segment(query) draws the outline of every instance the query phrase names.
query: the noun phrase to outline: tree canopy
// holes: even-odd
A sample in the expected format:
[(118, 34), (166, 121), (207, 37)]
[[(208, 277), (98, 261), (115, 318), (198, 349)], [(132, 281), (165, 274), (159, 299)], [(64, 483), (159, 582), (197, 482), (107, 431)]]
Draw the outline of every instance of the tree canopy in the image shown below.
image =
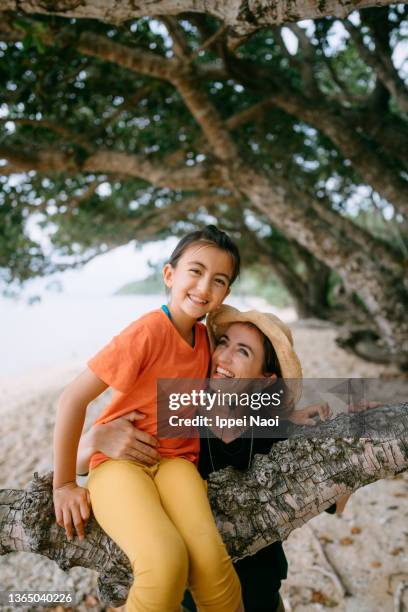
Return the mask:
[[(261, 264), (287, 286), (301, 312), (348, 323), (344, 343), (368, 357), (408, 364), (407, 282), (407, 171), (408, 99), (398, 47), (405, 33), (406, 4), (376, 6), (346, 15), (350, 10), (319, 2), (319, 11), (303, 2), (292, 15), (261, 13), (261, 1), (253, 19), (225, 7), (204, 12), (164, 0), (153, 16), (141, 2), (141, 13), (124, 3), (120, 14), (109, 13), (109, 3), (88, 2), (47, 3), (5, 2), (0, 27), (2, 105), (0, 121), (0, 179), (2, 186), (0, 213), (0, 278), (7, 284), (81, 263), (106, 250), (135, 240), (141, 243), (183, 233), (205, 222), (216, 222), (238, 240), (247, 264)], [(51, 255), (29, 233), (34, 224), (40, 225), (51, 243)], [(306, 16), (315, 21), (295, 23)]]

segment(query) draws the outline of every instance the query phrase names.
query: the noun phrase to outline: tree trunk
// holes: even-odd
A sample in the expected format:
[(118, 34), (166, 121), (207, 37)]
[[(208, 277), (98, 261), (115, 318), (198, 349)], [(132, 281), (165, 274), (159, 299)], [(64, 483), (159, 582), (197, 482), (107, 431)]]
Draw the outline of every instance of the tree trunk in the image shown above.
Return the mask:
[[(280, 247), (258, 239), (258, 243), (252, 243), (252, 253), (257, 252), (256, 246), (262, 255), (257, 258), (259, 262), (265, 265), (281, 282), (293, 299), (299, 318), (315, 318), (331, 322), (339, 328), (336, 342), (339, 346), (350, 353), (370, 362), (389, 365), (393, 363), (393, 355), (381, 340), (377, 327), (370, 318), (364, 306), (354, 292), (347, 291), (343, 283), (338, 283), (333, 292), (330, 288), (332, 271), (324, 264), (318, 260), (308, 251), (293, 241), (286, 240), (286, 249), (293, 252), (286, 256), (282, 255)], [(294, 261), (303, 263), (305, 269), (300, 273), (298, 267), (293, 265)], [(267, 282), (267, 274), (264, 281)]]
[(303, 278), (295, 268), (294, 270), (289, 262), (282, 260), (272, 253), (259, 257), (260, 261), (265, 261), (268, 266), (285, 287), (293, 299), (298, 314), (300, 318), (306, 318), (313, 317), (323, 319), (330, 319), (330, 306), (328, 303), (328, 284), (330, 273), (330, 269), (319, 261), (297, 244), (291, 241), (291, 247), (302, 261), (307, 264), (307, 269)]
[(391, 272), (389, 268), (382, 266), (382, 248), (379, 244), (379, 254), (374, 250), (367, 254), (349, 235), (344, 233), (341, 216), (337, 228), (334, 215), (330, 216), (332, 223), (316, 214), (313, 205), (309, 205), (307, 194), (290, 189), (248, 167), (239, 164), (234, 173), (235, 183), (240, 190), (251, 202), (254, 207), (265, 215), (285, 236), (298, 242), (318, 259), (337, 272), (343, 280), (347, 290), (356, 292), (361, 298), (376, 324), (381, 337), (394, 356), (394, 362), (403, 365), (408, 362), (408, 323), (405, 306), (408, 300), (408, 292), (405, 286), (402, 265), (400, 275)]
[[(376, 480), (408, 470), (408, 403), (392, 405), (350, 415), (341, 415), (314, 428), (294, 428), (290, 439), (274, 445), (268, 455), (256, 455), (250, 469), (244, 472), (228, 468), (212, 474), (209, 479), (209, 498), (221, 533), (232, 557), (238, 559), (251, 554), (273, 542), (287, 538), (292, 530), (302, 525), (331, 505), (338, 498)], [(125, 600), (132, 578), (130, 566), (125, 555), (104, 533), (92, 517), (88, 523), (86, 541), (67, 542), (63, 530), (55, 523), (52, 499), (52, 472), (40, 477), (36, 475), (26, 490), (0, 490), (0, 555), (18, 551), (35, 552), (54, 560), (64, 571), (76, 565), (96, 570), (100, 574), (98, 584), (101, 599), (108, 605), (121, 605)]]
[[(330, 268), (320, 261), (315, 258), (312, 254), (297, 243), (293, 243), (293, 246), (297, 261), (303, 263), (305, 270), (302, 284), (298, 283), (295, 290), (296, 294), (294, 297), (298, 313), (301, 318), (313, 317), (327, 320), (331, 320), (331, 307), (329, 303), (329, 289), (331, 272)], [(289, 285), (287, 290), (291, 291)]]

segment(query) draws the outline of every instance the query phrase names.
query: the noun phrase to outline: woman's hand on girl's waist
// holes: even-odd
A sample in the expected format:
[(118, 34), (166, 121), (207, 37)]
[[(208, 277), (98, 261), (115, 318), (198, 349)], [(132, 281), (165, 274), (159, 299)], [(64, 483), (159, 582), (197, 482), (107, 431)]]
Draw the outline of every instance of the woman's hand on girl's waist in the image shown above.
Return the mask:
[(160, 455), (156, 449), (158, 445), (157, 439), (146, 432), (139, 429), (135, 426), (134, 422), (144, 418), (146, 416), (135, 410), (123, 416), (103, 424), (93, 426), (93, 435), (92, 446), (105, 455), (113, 459), (120, 459), (135, 460), (147, 465), (154, 465), (160, 459)]

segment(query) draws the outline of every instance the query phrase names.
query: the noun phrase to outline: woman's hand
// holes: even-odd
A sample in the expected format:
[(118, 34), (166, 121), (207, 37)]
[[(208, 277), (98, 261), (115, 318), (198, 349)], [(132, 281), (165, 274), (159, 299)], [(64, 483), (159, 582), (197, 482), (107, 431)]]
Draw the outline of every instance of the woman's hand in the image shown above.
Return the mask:
[(349, 404), (348, 407), (348, 412), (350, 413), (354, 413), (364, 411), (366, 410), (375, 408), (381, 405), (381, 402), (374, 401), (370, 401), (363, 399), (358, 402), (359, 403), (353, 404)]
[(85, 538), (84, 524), (89, 520), (91, 504), (89, 491), (82, 487), (77, 486), (75, 482), (72, 482), (55, 489), (54, 488), (53, 495), (54, 506), (57, 524), (65, 529), (68, 541), (72, 541), (73, 537), (73, 524), (81, 541)]
[(331, 416), (330, 408), (327, 402), (324, 403), (314, 404), (306, 407), (300, 410), (295, 410), (287, 417), (289, 421), (297, 425), (315, 426), (317, 423), (312, 417), (318, 415), (322, 422), (326, 420)]
[(153, 465), (161, 458), (156, 449), (158, 445), (157, 439), (145, 432), (135, 427), (131, 422), (144, 418), (144, 415), (135, 410), (123, 416), (104, 424), (93, 426), (93, 447), (113, 459), (121, 459), (136, 460), (146, 465)]

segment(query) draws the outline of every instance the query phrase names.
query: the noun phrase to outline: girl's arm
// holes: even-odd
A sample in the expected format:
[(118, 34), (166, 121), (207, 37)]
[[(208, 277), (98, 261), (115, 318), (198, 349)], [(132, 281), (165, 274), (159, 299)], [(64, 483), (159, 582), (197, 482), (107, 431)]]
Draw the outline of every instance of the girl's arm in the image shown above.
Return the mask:
[(76, 470), (76, 459), (78, 444), (83, 426), (87, 405), (107, 388), (107, 385), (87, 369), (65, 388), (58, 402), (57, 413), (54, 435), (54, 477), (53, 481), (54, 493), (54, 505), (58, 524), (65, 527), (68, 539), (72, 539), (72, 521), (81, 539), (84, 534), (83, 523), (89, 516), (89, 494), (87, 490), (77, 486), (75, 478)]
[(94, 434), (97, 427), (101, 427), (98, 425), (93, 425), (87, 432), (82, 435), (80, 439), (77, 453), (77, 457), (76, 470), (78, 476), (86, 476), (89, 471), (89, 465), (93, 454), (99, 450), (96, 445), (96, 443)]

